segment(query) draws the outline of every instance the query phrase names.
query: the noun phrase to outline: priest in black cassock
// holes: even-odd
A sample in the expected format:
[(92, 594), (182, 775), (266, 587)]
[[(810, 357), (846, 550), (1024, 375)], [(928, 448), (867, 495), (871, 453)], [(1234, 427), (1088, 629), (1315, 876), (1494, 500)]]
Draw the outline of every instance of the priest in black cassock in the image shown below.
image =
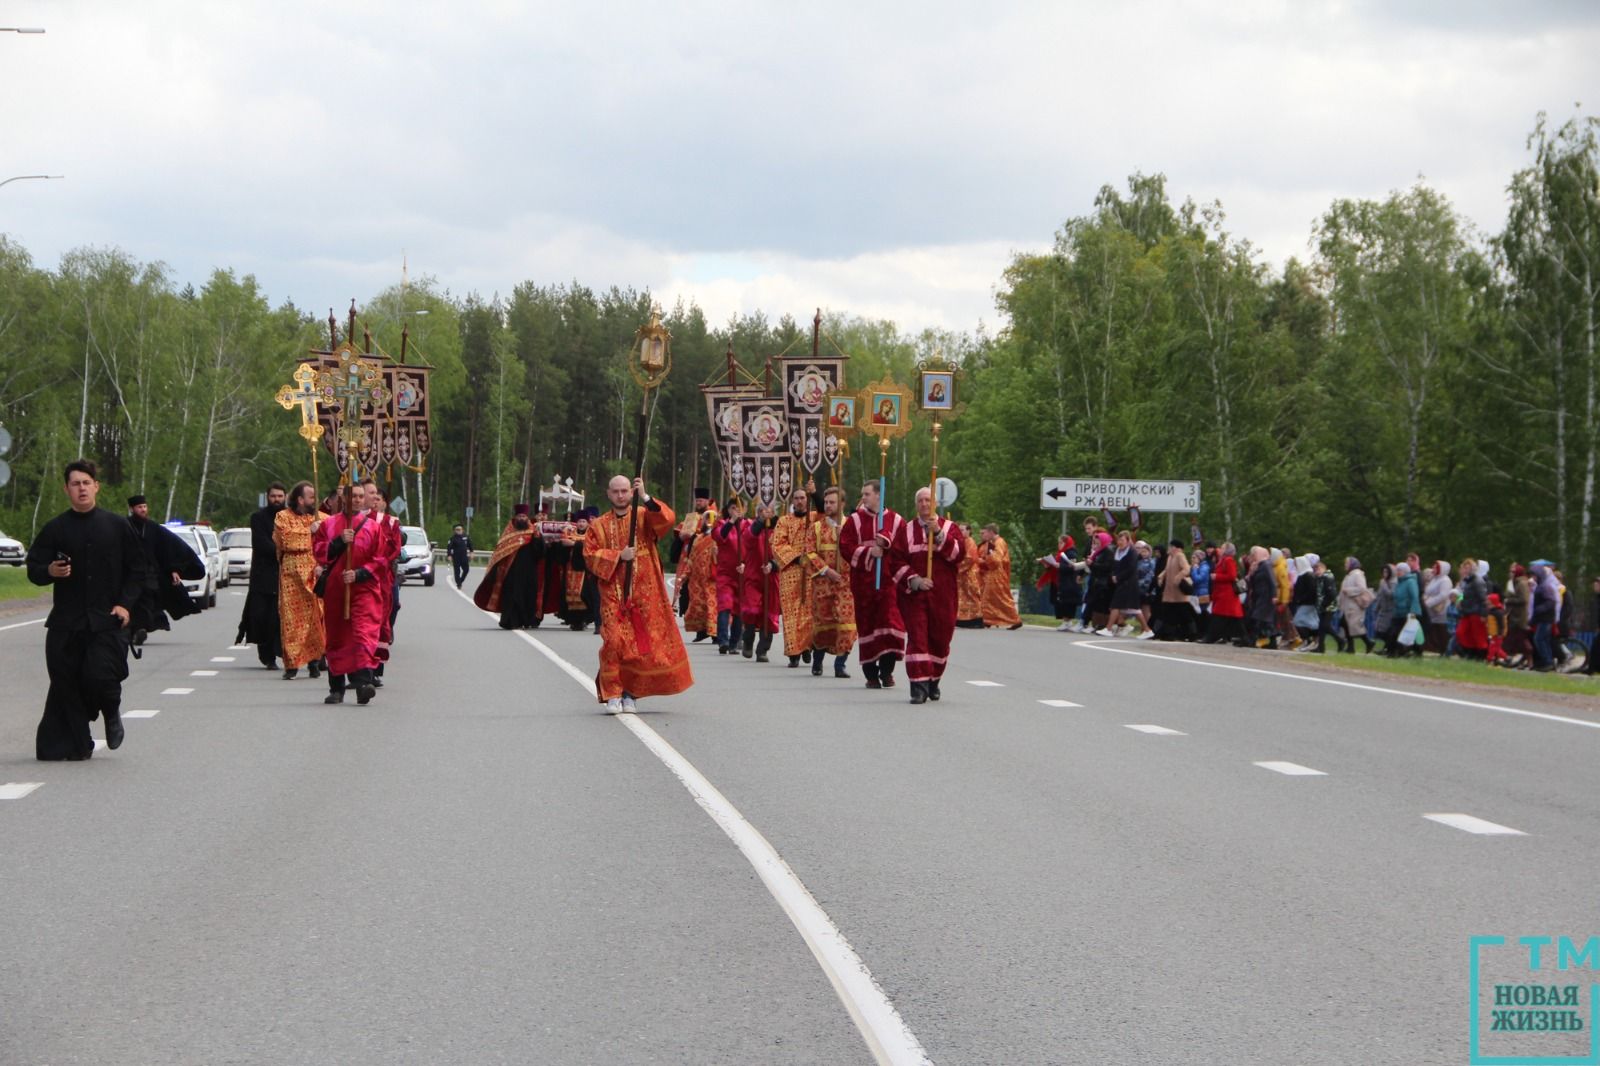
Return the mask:
[(514, 508), (512, 519), (503, 532), (473, 598), (480, 609), (500, 615), (499, 625), (503, 629), (536, 627), (541, 619), (540, 598), (545, 546), (539, 531), (531, 521), (528, 503), (517, 503)]
[(286, 490), (280, 482), (272, 482), (266, 493), (267, 504), (250, 516), (252, 556), (248, 589), (235, 644), (255, 644), (259, 662), (272, 670), (280, 653), (279, 562), (273, 535), (277, 514), (285, 508)]
[(104, 713), (107, 746), (115, 750), (125, 736), (120, 718), (121, 682), (126, 678), (131, 616), (143, 595), (146, 559), (131, 524), (123, 517), (97, 507), (97, 469), (91, 461), (80, 459), (66, 465), (64, 481), (70, 508), (44, 526), (29, 548), (26, 566), (29, 580), (37, 586), (53, 585), (53, 606), (47, 619), (45, 651), (49, 682), (44, 711), (36, 733), (36, 758), (46, 761), (87, 760), (95, 748), (88, 724)]
[(133, 609), (131, 623), (131, 644), (136, 658), (142, 654), (139, 650), (150, 630), (170, 630), (169, 619), (176, 620), (202, 610), (190, 598), (181, 583), (182, 579), (194, 580), (204, 578), (206, 571), (205, 564), (183, 539), (162, 524), (149, 521), (146, 496), (135, 495), (128, 498), (128, 521), (139, 541), (145, 560), (143, 593)]

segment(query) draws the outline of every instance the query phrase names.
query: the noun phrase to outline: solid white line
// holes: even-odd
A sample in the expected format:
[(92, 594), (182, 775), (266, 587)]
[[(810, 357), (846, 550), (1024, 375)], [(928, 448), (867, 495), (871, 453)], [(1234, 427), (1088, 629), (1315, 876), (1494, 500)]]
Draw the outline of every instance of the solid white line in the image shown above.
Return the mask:
[(136, 710), (126, 710), (121, 712), (122, 719), (146, 719), (153, 718), (161, 712), (157, 709), (138, 709)]
[(162, 690), (161, 695), (188, 695), (194, 692), (193, 688), (174, 687)]
[(1470, 833), (1481, 835), (1528, 835), (1521, 831), (1461, 813), (1430, 813), (1422, 815), (1427, 819)]
[(1253, 764), (1253, 765), (1285, 775), (1296, 776), (1327, 776), (1326, 772), (1285, 761), (1260, 761)]
[(195, 670), (190, 672), (190, 676), (197, 677), (213, 677), (218, 676), (218, 671), (214, 670)]
[(1126, 724), (1125, 728), (1153, 735), (1176, 736), (1186, 736), (1186, 733), (1157, 725), (1147, 724)]
[(988, 680), (969, 680), (965, 683), (977, 687), (1006, 687), (1001, 683)]
[(235, 662), (237, 658), (230, 656), (218, 656), (209, 658), (212, 663), (228, 663)]
[(1599, 729), (1600, 721), (1592, 721), (1420, 692), (1395, 689), (1328, 678), (1199, 660), (1177, 655), (1143, 652), (1132, 649), (1106, 646), (1101, 641), (1073, 641), (1072, 646), (1089, 648), (1095, 650), (1256, 674), (1312, 683), (1322, 684), (1420, 700), (1436, 702)]
[(1036, 702), (1046, 706), (1061, 708), (1080, 708), (1084, 705), (1060, 699), (1041, 699)]
[(9, 624), (4, 626), (0, 626), (0, 631), (4, 631), (41, 623), (46, 620), (43, 618), (39, 618), (26, 621)]
[[(768, 842), (704, 776), (653, 729), (631, 713), (615, 716), (677, 777), (698, 804), (737, 846), (806, 942), (878, 1062), (895, 1066), (930, 1063), (925, 1051), (860, 958), (801, 881)], [(516, 634), (567, 673), (593, 697), (595, 680), (525, 631)], [(471, 602), (463, 591), (457, 593)]]
[(43, 785), (43, 782), (9, 782), (0, 786), (0, 800), (11, 800), (24, 798)]

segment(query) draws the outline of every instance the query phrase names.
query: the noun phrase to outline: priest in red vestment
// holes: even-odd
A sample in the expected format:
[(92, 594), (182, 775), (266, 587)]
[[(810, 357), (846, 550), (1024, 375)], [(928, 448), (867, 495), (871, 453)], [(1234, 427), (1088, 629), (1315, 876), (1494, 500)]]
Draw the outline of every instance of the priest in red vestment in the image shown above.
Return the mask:
[(744, 516), (744, 505), (737, 495), (729, 498), (723, 520), (717, 523), (713, 535), (717, 548), (715, 560), (715, 577), (717, 624), (717, 643), (720, 655), (734, 653), (739, 649), (742, 629), (741, 608), (745, 569), (744, 562), (744, 542), (750, 523)]
[(868, 688), (894, 688), (893, 670), (897, 659), (904, 654), (906, 634), (898, 603), (898, 595), (887, 555), (904, 520), (897, 513), (880, 505), (878, 480), (871, 480), (862, 485), (861, 503), (843, 524), (839, 538), (839, 555), (848, 566), (855, 611), (859, 657)]
[[(931, 490), (925, 487), (916, 492), (917, 517), (901, 525), (892, 547), (900, 609), (907, 633), (906, 670), (913, 705), (940, 698), (939, 684), (946, 666), (958, 612), (960, 566), (968, 546), (957, 525), (936, 515)], [(929, 554), (932, 545), (931, 575)]]
[(347, 683), (355, 686), (359, 704), (368, 703), (374, 695), (373, 672), (379, 663), (378, 648), (384, 621), (385, 601), (380, 590), (382, 581), (389, 580), (391, 559), (386, 555), (388, 538), (381, 525), (367, 513), (365, 485), (349, 486), (351, 513), (339, 512), (323, 522), (315, 545), (318, 563), (327, 570), (324, 591), (324, 620), (330, 693), (324, 702), (343, 703)]
[(747, 658), (753, 657), (759, 662), (767, 662), (774, 635), (780, 625), (781, 607), (779, 577), (771, 552), (775, 510), (771, 504), (762, 503), (757, 506), (757, 516), (744, 537), (744, 577), (741, 600), (741, 617), (743, 625), (742, 655)]
[[(655, 544), (675, 527), (675, 514), (666, 504), (647, 495), (642, 480), (617, 475), (607, 487), (610, 510), (590, 523), (583, 545), (584, 563), (596, 578), (600, 599), (602, 644), (596, 686), (597, 695), (611, 713), (633, 713), (637, 698), (683, 692), (693, 684), (692, 672), (666, 589), (664, 572)], [(640, 501), (633, 544), (629, 537), (635, 494)], [(623, 595), (631, 571), (631, 588)]]

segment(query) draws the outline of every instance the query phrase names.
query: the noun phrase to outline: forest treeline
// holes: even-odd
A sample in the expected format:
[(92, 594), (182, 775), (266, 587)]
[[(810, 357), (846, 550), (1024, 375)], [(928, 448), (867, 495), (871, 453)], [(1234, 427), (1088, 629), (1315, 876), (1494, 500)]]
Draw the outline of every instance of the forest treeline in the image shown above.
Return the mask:
[[(848, 354), (852, 388), (887, 374), (910, 383), (916, 361), (939, 352), (961, 364), (966, 409), (942, 434), (939, 470), (959, 483), (958, 516), (999, 523), (1020, 553), (1037, 554), (1053, 544), (1062, 516), (1038, 509), (1040, 476), (1200, 479), (1203, 535), (1376, 560), (1415, 550), (1425, 557), (1549, 558), (1591, 572), (1600, 556), (1593, 519), (1600, 448), (1600, 120), (1578, 114), (1558, 126), (1541, 115), (1528, 141), (1527, 166), (1507, 178), (1508, 218), (1501, 233), (1480, 234), (1425, 180), (1378, 200), (1336, 199), (1310, 227), (1306, 257), (1273, 267), (1228, 226), (1220, 203), (1171, 202), (1163, 176), (1136, 174), (1062, 225), (1048, 254), (1017, 254), (995, 286), (1000, 325), (994, 333), (904, 333), (890, 322), (824, 311), (821, 352)], [(80, 248), (49, 269), (0, 235), (0, 421), (13, 435), (11, 482), (0, 490), (0, 529), (25, 538), (61, 506), (59, 468), (79, 453), (100, 461), (109, 499), (143, 491), (159, 515), (241, 523), (267, 481), (310, 477), (310, 460), (293, 416), (271, 398), (307, 349), (327, 346), (327, 309), (274, 306), (252, 277), (219, 268), (197, 289), (119, 249)], [(411, 355), (433, 365), (433, 449), (423, 473), (393, 468), (391, 487), (438, 540), (472, 506), (476, 542), (489, 546), (515, 503), (559, 475), (598, 498), (607, 477), (630, 466), (639, 394), (623, 360), (653, 298), (647, 289), (524, 282), (505, 294), (455, 296), (428, 278), (358, 300), (361, 326), (392, 356), (408, 323)], [(721, 484), (698, 385), (721, 377), (728, 350), (759, 376), (766, 358), (811, 350), (811, 308), (742, 315), (716, 326), (692, 303), (665, 308), (675, 363), (653, 415), (647, 478), (680, 507), (694, 483)], [(891, 451), (890, 504), (906, 512), (929, 467), (930, 435), (920, 428)], [(843, 481), (877, 475), (876, 450), (857, 447)]]

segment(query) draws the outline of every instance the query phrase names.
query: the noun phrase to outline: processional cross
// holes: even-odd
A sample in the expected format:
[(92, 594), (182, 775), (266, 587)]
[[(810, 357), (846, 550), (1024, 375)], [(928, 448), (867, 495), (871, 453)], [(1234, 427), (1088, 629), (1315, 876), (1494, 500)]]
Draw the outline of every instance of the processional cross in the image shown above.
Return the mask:
[(286, 410), (292, 410), (298, 405), (302, 420), (299, 432), (301, 436), (313, 445), (321, 438), (323, 431), (318, 412), (321, 394), (316, 390), (317, 370), (309, 364), (300, 364), (292, 376), (298, 388), (287, 385), (281, 387), (276, 395), (277, 402)]

